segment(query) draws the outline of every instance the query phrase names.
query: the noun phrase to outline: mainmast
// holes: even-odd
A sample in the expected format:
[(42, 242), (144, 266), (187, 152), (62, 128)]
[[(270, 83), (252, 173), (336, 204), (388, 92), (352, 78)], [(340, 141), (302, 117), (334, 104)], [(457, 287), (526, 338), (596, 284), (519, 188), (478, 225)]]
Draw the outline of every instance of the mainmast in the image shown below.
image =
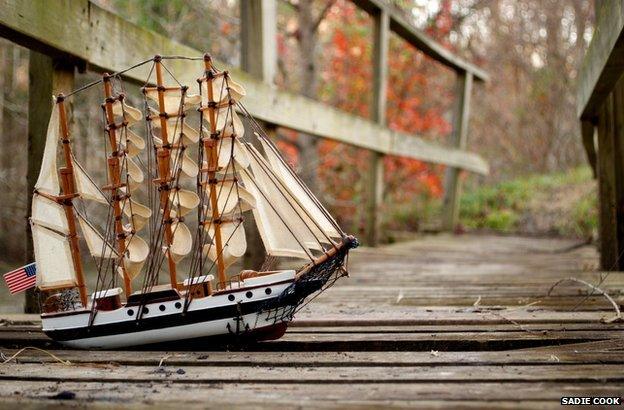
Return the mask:
[(171, 249), (173, 242), (173, 234), (171, 212), (169, 201), (171, 189), (171, 184), (176, 178), (170, 174), (171, 150), (171, 146), (169, 142), (167, 124), (168, 115), (165, 105), (165, 88), (163, 80), (161, 57), (157, 55), (154, 59), (157, 83), (160, 127), (162, 143), (157, 151), (158, 174), (159, 178), (160, 205), (163, 213), (163, 219), (166, 248), (171, 287), (178, 290), (177, 280), (176, 263), (172, 254)]
[(217, 179), (216, 174), (218, 170), (218, 148), (219, 134), (217, 130), (216, 111), (216, 104), (212, 83), (215, 75), (213, 69), (210, 55), (204, 54), (205, 74), (205, 80), (207, 83), (207, 96), (208, 100), (207, 107), (201, 107), (201, 109), (207, 109), (209, 114), (210, 132), (210, 137), (203, 137), (204, 151), (208, 158), (207, 168), (202, 170), (208, 173), (209, 196), (212, 214), (212, 221), (204, 221), (204, 223), (212, 223), (214, 230), (214, 242), (216, 257), (217, 269), (219, 284), (223, 286), (226, 282), (225, 267), (223, 256), (223, 245), (221, 231), (221, 221), (218, 206)]
[[(125, 153), (119, 151), (119, 145), (117, 139), (116, 132), (119, 125), (115, 123), (115, 119), (113, 111), (113, 103), (118, 99), (122, 104), (123, 94), (114, 99), (112, 92), (111, 76), (105, 72), (103, 79), (105, 95), (106, 129), (109, 137), (109, 141), (111, 148), (111, 153), (107, 161), (111, 184), (108, 188), (111, 190), (112, 204), (114, 215), (114, 224), (117, 247), (119, 264), (123, 276), (125, 293), (128, 297), (132, 292), (131, 279), (126, 269), (123, 255), (126, 250), (126, 234), (124, 230), (122, 221), (121, 188), (125, 187), (126, 191), (125, 195), (129, 194), (128, 188), (121, 180), (121, 168), (120, 159)], [(122, 122), (121, 126), (126, 126)]]
[(57, 96), (57, 102), (59, 110), (59, 119), (62, 137), (62, 143), (65, 162), (65, 166), (59, 169), (63, 192), (58, 198), (59, 202), (63, 205), (68, 224), (68, 235), (78, 288), (82, 305), (87, 307), (87, 294), (76, 229), (76, 222), (73, 205), (73, 199), (78, 196), (75, 189), (73, 158), (70, 142), (70, 137), (64, 103), (65, 97), (62, 93)]

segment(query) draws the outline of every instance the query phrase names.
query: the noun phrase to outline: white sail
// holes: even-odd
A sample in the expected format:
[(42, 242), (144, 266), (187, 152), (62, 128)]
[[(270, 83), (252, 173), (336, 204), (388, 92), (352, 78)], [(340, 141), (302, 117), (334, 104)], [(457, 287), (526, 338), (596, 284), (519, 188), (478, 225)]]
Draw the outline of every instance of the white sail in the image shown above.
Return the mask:
[[(247, 94), (243, 86), (233, 80), (229, 76), (226, 81), (225, 76), (218, 76), (212, 80), (213, 100), (220, 103), (227, 102), (230, 98), (235, 101), (239, 101)], [(208, 105), (208, 81), (203, 81), (201, 86), (202, 88), (202, 103), (204, 107)]]
[[(224, 267), (227, 268), (233, 264), (238, 258), (238, 257), (231, 255), (227, 248), (223, 248), (221, 252), (222, 259), (224, 264)], [(212, 261), (216, 263), (218, 256), (218, 254), (216, 250), (216, 246), (213, 244), (206, 244), (203, 249), (203, 253), (209, 257)]]
[(131, 158), (139, 155), (146, 145), (144, 139), (129, 129), (126, 129), (119, 134), (117, 134), (118, 142), (122, 149), (125, 149), (127, 152), (127, 156)]
[(81, 229), (83, 235), (82, 235), (92, 256), (99, 258), (116, 258), (118, 255), (114, 249), (102, 236), (90, 223), (79, 214), (78, 215), (78, 219)]
[[(237, 171), (241, 168), (247, 168), (249, 165), (249, 160), (247, 152), (239, 139), (239, 138), (226, 137), (219, 140), (218, 159), (218, 165), (220, 168), (222, 173), (233, 173)], [(229, 165), (232, 161), (235, 161), (235, 166)]]
[[(142, 238), (137, 235), (132, 236), (126, 240), (126, 251), (123, 260), (124, 266), (129, 277), (133, 279), (138, 276), (149, 254), (149, 246)], [(123, 271), (118, 268), (118, 273), (123, 277)]]
[[(180, 120), (177, 118), (169, 118), (166, 123), (168, 142), (174, 145), (180, 143), (180, 136), (182, 136), (182, 143), (185, 145), (190, 145), (199, 142), (199, 134), (197, 130), (188, 125), (185, 120), (184, 124), (180, 125)], [(160, 120), (154, 119), (152, 121), (152, 125), (156, 130), (161, 128)], [(157, 147), (162, 146), (162, 139), (154, 136), (154, 140)], [(158, 115), (157, 111), (150, 109), (153, 115)]]
[[(255, 206), (256, 198), (251, 192), (234, 181), (229, 181), (217, 181), (215, 189), (217, 194), (217, 206), (219, 214), (227, 214), (232, 212), (238, 210), (240, 204), (240, 211), (244, 212), (251, 209)], [(205, 193), (210, 200), (210, 189), (206, 187)], [(208, 201), (208, 205), (210, 206), (210, 201)]]
[(47, 131), (46, 140), (39, 176), (35, 184), (35, 189), (42, 192), (53, 195), (58, 195), (60, 192), (59, 180), (57, 170), (57, 165), (56, 158), (58, 145), (60, 138), (60, 134), (59, 111), (58, 104), (54, 103)]
[[(220, 225), (220, 230), (223, 246), (233, 258), (241, 258), (245, 253), (247, 246), (245, 232), (242, 221), (237, 219), (229, 221), (227, 216), (223, 216), (224, 221)], [(208, 231), (209, 237), (214, 245), (215, 226), (213, 223), (208, 226)]]
[[(290, 194), (288, 197), (291, 202), (294, 200), (298, 203), (295, 207), (307, 225), (315, 232), (315, 236), (324, 243), (329, 243), (328, 238), (339, 238), (341, 237), (331, 220), (327, 217), (328, 213), (313, 195), (303, 188), (292, 172), (278, 155), (264, 139), (259, 138), (263, 146), (265, 154), (274, 173), (286, 188)], [(322, 229), (322, 233), (318, 231)]]
[(124, 213), (130, 220), (130, 224), (125, 228), (129, 232), (133, 231), (137, 232), (141, 230), (147, 223), (152, 214), (152, 212), (150, 208), (135, 201), (125, 200), (121, 205)]
[[(181, 106), (182, 90), (176, 87), (175, 89), (165, 90), (163, 98), (165, 107), (165, 112), (171, 115), (179, 114), (181, 107), (184, 112), (185, 111), (196, 106), (200, 103), (201, 99), (200, 95), (186, 94), (184, 98), (184, 105), (182, 108)], [(154, 88), (146, 89), (146, 96), (156, 102), (159, 102), (158, 90)]]
[[(288, 216), (284, 215), (288, 209), (289, 205), (279, 198), (281, 194), (265, 184), (265, 180), (260, 171), (260, 177), (253, 176), (246, 170), (241, 170), (240, 175), (245, 187), (256, 199), (256, 205), (253, 210), (254, 219), (257, 226), (267, 254), (271, 256), (283, 256), (307, 259), (309, 254), (299, 245), (299, 241), (305, 243), (296, 228), (301, 223), (293, 219), (298, 218), (289, 211)], [(276, 210), (280, 211), (279, 215)]]
[(139, 185), (144, 181), (144, 174), (140, 167), (130, 158), (126, 157), (126, 167), (128, 175), (129, 183), (131, 188), (135, 188)]
[[(216, 116), (216, 129), (220, 134), (221, 138), (234, 136), (241, 137), (244, 135), (244, 126), (238, 115), (234, 109), (228, 106), (216, 110), (215, 114)], [(204, 120), (210, 123), (210, 119), (209, 110), (203, 110), (203, 116)]]
[(76, 285), (75, 270), (70, 245), (67, 237), (35, 223), (32, 223), (31, 226), (34, 250), (37, 267), (36, 283), (38, 288), (43, 290), (57, 288), (66, 286), (69, 287)]
[(122, 104), (119, 100), (113, 102), (112, 107), (113, 115), (120, 117), (124, 117), (125, 112), (125, 119), (128, 123), (128, 126), (131, 126), (139, 121), (143, 118), (143, 114), (140, 110), (125, 103)]
[(200, 198), (195, 192), (182, 189), (172, 191), (169, 195), (170, 200), (172, 203), (177, 215), (182, 216), (187, 214), (198, 206), (200, 202)]
[(176, 264), (192, 251), (192, 235), (188, 227), (184, 223), (178, 222), (172, 224), (173, 240), (170, 246), (171, 254)]
[(47, 227), (49, 228), (65, 234), (69, 233), (67, 218), (63, 206), (40, 195), (34, 194), (32, 202), (31, 217), (31, 221), (41, 226)]
[(76, 190), (81, 198), (92, 200), (105, 204), (109, 203), (99, 188), (88, 175), (82, 166), (74, 156), (73, 161), (74, 165), (74, 177), (76, 184)]

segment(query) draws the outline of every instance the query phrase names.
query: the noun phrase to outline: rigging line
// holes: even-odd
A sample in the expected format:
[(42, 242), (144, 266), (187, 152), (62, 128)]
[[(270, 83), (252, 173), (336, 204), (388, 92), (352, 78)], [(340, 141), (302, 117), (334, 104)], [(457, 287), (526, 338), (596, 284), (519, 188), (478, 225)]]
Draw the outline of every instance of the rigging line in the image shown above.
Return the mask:
[(298, 183), (301, 188), (307, 193), (323, 214), (340, 234), (343, 238), (347, 235), (342, 229), (307, 186), (303, 182), (299, 176), (294, 172), (279, 153), (276, 147), (257, 122), (241, 103), (237, 105), (243, 110), (245, 115), (251, 120), (254, 127), (260, 131), (261, 136), (269, 145), (280, 161), (284, 164), (291, 175)]
[[(72, 91), (66, 95), (66, 98), (71, 96), (75, 94), (90, 88), (98, 84), (103, 82), (103, 79), (100, 79), (87, 84), (79, 88)], [(120, 75), (137, 68), (154, 60), (154, 57), (143, 61), (123, 70), (111, 74), (111, 76), (116, 76)]]
[[(301, 214), (297, 210), (293, 203), (293, 201), (297, 204), (299, 208), (303, 210), (311, 221), (316, 225), (318, 229), (336, 249), (335, 244), (321, 228), (319, 224), (312, 218), (303, 206), (288, 189), (282, 180), (277, 176), (268, 163), (264, 163), (264, 159), (257, 150), (247, 148), (247, 151), (255, 157), (257, 162), (269, 178), (268, 178), (290, 206), (299, 219), (303, 222), (303, 224), (308, 230), (319, 244), (319, 245), (324, 252), (326, 251), (323, 245), (312, 229), (307, 223)], [(287, 193), (293, 200), (288, 200)], [(277, 184), (275, 181), (279, 182), (281, 188)], [(274, 178), (270, 178), (272, 173)]]
[[(227, 121), (230, 111), (226, 111), (226, 118), (223, 126), (219, 133), (220, 135), (224, 135), (226, 127), (229, 125)], [(212, 165), (218, 168), (218, 160), (222, 143), (223, 143), (222, 138), (219, 138), (219, 146), (218, 150), (216, 154), (217, 159), (217, 163)], [(232, 186), (231, 186), (225, 201), (223, 210), (219, 214), (223, 214), (227, 205), (232, 190)], [(224, 171), (222, 180), (225, 180), (226, 176), (227, 176), (230, 165), (233, 161), (229, 161)], [(200, 228), (209, 230), (212, 225), (214, 221), (211, 216), (208, 228), (204, 225)], [(217, 202), (221, 197), (221, 193), (223, 189), (223, 185), (222, 183), (217, 194)], [(207, 219), (208, 213), (208, 207), (206, 207), (205, 213), (203, 216), (203, 222)], [(223, 89), (223, 82), (222, 84), (219, 96), (221, 102), (222, 99)], [(208, 253), (213, 245), (214, 238), (212, 238), (209, 246), (208, 247)], [(218, 109), (214, 119), (215, 123), (217, 123), (219, 114)], [(202, 266), (207, 258), (207, 252), (202, 261)], [(202, 241), (201, 247), (202, 251), (205, 245)], [(232, 118), (232, 127), (234, 123)]]
[(166, 66), (166, 65), (161, 62), (161, 66), (165, 69), (177, 84), (181, 87), (182, 87), (182, 85), (173, 74)]

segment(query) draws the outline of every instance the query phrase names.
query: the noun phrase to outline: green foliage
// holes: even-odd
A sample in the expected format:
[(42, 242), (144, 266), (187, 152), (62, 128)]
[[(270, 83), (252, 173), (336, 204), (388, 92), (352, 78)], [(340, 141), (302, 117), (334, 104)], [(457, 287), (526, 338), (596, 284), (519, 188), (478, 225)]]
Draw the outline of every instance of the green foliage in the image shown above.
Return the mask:
[(597, 227), (597, 216), (595, 188), (590, 169), (585, 166), (562, 173), (530, 176), (507, 181), (494, 185), (469, 189), (462, 195), (460, 207), (460, 220), (463, 226), (470, 229), (489, 229), (502, 232), (537, 233), (545, 233), (577, 237), (587, 237), (592, 236)]

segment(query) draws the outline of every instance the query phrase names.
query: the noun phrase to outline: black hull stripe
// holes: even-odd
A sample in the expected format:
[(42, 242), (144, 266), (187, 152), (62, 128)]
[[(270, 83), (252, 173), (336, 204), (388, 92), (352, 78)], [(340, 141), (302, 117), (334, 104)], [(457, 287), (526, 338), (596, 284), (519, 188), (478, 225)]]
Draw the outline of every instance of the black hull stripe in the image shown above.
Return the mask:
[(46, 335), (57, 341), (65, 341), (131, 333), (174, 327), (232, 318), (257, 312), (267, 305), (271, 305), (272, 310), (277, 307), (272, 304), (278, 299), (276, 297), (250, 302), (214, 307), (198, 310), (177, 313), (163, 316), (142, 318), (142, 319), (76, 328), (45, 331)]

